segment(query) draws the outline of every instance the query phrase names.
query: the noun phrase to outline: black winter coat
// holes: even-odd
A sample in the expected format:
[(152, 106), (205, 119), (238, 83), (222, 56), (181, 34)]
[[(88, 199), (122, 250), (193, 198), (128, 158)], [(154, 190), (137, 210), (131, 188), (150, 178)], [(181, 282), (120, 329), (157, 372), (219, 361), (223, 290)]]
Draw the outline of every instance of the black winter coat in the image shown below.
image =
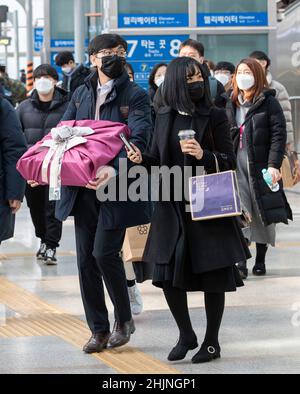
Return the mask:
[[(155, 204), (148, 241), (145, 250), (143, 261), (159, 264), (170, 264), (176, 246), (182, 233), (184, 238), (188, 239), (191, 257), (197, 264), (197, 274), (232, 266), (239, 261), (243, 261), (250, 257), (249, 251), (237, 222), (236, 218), (225, 218), (203, 221), (194, 221), (185, 229), (183, 225), (175, 202), (166, 202), (160, 201)], [(216, 173), (215, 154), (222, 172), (236, 168), (236, 161), (231, 140), (229, 124), (224, 110), (215, 108), (210, 109), (199, 108), (193, 119), (191, 128), (196, 131), (196, 139), (200, 144), (205, 153), (200, 161), (186, 154), (184, 166), (204, 166), (207, 173)], [(172, 166), (171, 157), (169, 146), (170, 134), (172, 130), (175, 111), (168, 107), (163, 107), (158, 111), (152, 145), (150, 152), (143, 154), (143, 163), (148, 169), (152, 166)]]
[[(285, 195), (283, 188), (282, 181), (279, 182), (281, 189), (277, 192), (272, 192), (264, 181), (262, 174), (264, 168), (272, 167), (277, 169), (281, 168), (285, 150), (287, 135), (285, 118), (281, 107), (275, 96), (276, 92), (273, 90), (266, 90), (255, 102), (249, 110), (247, 114), (244, 132), (246, 139), (248, 155), (250, 180), (255, 194), (256, 200), (262, 221), (266, 226), (274, 223), (278, 223), (282, 222), (288, 225), (288, 219), (292, 220), (292, 212)], [(237, 152), (239, 144), (239, 131), (236, 127), (235, 115), (236, 111), (236, 107), (230, 101), (227, 111), (227, 115), (230, 120), (235, 152)]]
[(32, 91), (31, 97), (22, 102), (17, 109), (17, 113), (21, 122), (22, 127), (29, 148), (39, 141), (46, 135), (59, 123), (66, 110), (68, 105), (68, 97), (67, 92), (59, 88), (55, 88), (54, 96), (49, 108), (46, 112), (41, 108), (41, 104), (36, 90)]
[[(125, 70), (119, 78), (115, 80), (112, 90), (108, 95), (105, 102), (101, 107), (100, 112), (100, 116), (101, 120), (109, 120), (115, 122), (127, 123), (131, 131), (131, 136), (130, 141), (144, 151), (148, 145), (152, 134), (152, 128), (150, 102), (147, 92), (135, 83), (130, 81), (127, 73)], [(108, 230), (124, 228), (142, 224), (149, 223), (152, 211), (152, 207), (150, 203), (141, 201), (134, 202), (130, 201), (106, 201), (101, 204), (101, 208), (100, 215), (104, 229)], [(95, 119), (96, 101), (96, 92), (98, 80), (98, 73), (96, 71), (86, 79), (85, 84), (79, 87), (75, 92), (64, 116), (62, 120), (74, 120)], [(56, 203), (56, 215), (59, 220), (64, 220), (71, 214), (77, 195), (79, 187), (63, 187), (61, 200)], [(119, 169), (119, 162), (120, 158), (127, 159), (127, 154), (124, 148), (120, 153), (118, 157), (110, 163), (118, 172)], [(127, 160), (129, 168), (132, 164)]]
[(0, 98), (0, 201), (13, 200), (17, 200), (22, 201), (24, 196), (25, 188), (25, 181), (17, 171), (16, 166), (18, 160), (25, 152), (27, 148), (26, 143), (19, 120), (12, 105), (5, 98)]
[(7, 100), (0, 97), (0, 242), (13, 236), (14, 228), (14, 217), (8, 204), (8, 200), (17, 200), (22, 201), (25, 193), (25, 181), (17, 171), (16, 166), (17, 162), (26, 150), (26, 143), (19, 120), (12, 105)]

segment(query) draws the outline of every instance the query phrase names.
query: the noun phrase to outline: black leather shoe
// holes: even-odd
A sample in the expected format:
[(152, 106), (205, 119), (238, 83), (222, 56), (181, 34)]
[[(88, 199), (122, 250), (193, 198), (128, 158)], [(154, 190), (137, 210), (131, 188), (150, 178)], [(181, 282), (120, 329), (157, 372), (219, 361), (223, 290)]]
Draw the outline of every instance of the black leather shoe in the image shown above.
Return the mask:
[(219, 346), (212, 346), (204, 344), (203, 343), (199, 351), (194, 355), (192, 359), (192, 363), (204, 363), (209, 362), (215, 359), (217, 359), (221, 357), (220, 352), (221, 350)]
[(83, 350), (86, 353), (94, 353), (103, 351), (107, 346), (107, 344), (111, 334), (110, 332), (105, 332), (103, 333), (97, 333), (92, 335), (88, 342), (84, 345)]
[(135, 333), (135, 327), (133, 319), (131, 319), (131, 320), (122, 324), (121, 324), (116, 321), (115, 322), (113, 330), (108, 342), (108, 347), (112, 348), (113, 347), (119, 347), (124, 345), (129, 342), (131, 334)]
[(248, 275), (247, 262), (245, 261), (243, 261), (236, 264), (236, 265), (239, 271), (240, 275), (243, 280), (247, 279)]
[(266, 275), (266, 268), (265, 263), (258, 263), (256, 262), (253, 268), (253, 275), (260, 276), (262, 276)]
[(172, 349), (168, 356), (168, 360), (171, 361), (177, 361), (181, 360), (185, 358), (188, 351), (196, 349), (198, 346), (197, 338), (195, 334), (194, 341), (189, 344), (184, 344), (179, 340), (175, 347)]

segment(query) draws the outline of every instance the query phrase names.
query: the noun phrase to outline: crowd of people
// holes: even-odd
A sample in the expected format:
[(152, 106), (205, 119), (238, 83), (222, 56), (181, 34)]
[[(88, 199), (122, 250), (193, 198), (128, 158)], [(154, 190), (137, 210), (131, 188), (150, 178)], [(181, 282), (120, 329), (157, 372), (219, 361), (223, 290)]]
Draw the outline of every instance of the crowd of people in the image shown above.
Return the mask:
[[(56, 65), (62, 68), (64, 79), (60, 82), (56, 68), (44, 63), (34, 70), (34, 89), (26, 99), (11, 103), (0, 94), (0, 242), (13, 236), (14, 219), (25, 194), (36, 236), (41, 242), (35, 257), (48, 265), (58, 264), (56, 253), (62, 234), (62, 223), (70, 216), (74, 216), (77, 259), (82, 300), (91, 337), (82, 350), (87, 353), (100, 352), (106, 348), (118, 347), (128, 343), (136, 328), (132, 316), (143, 312), (142, 296), (136, 282), (151, 278), (154, 286), (161, 288), (178, 328), (179, 336), (177, 343), (168, 356), (168, 361), (183, 360), (189, 350), (198, 348), (198, 340), (189, 315), (187, 291), (204, 291), (207, 326), (205, 337), (198, 351), (192, 359), (192, 363), (203, 363), (220, 357), (219, 331), (225, 305), (225, 293), (235, 291), (248, 276), (247, 261), (251, 256), (248, 248), (252, 242), (256, 245), (255, 263), (251, 273), (258, 276), (266, 275), (266, 254), (269, 246), (275, 246), (276, 224), (292, 221), (292, 213), (284, 193), (280, 170), (285, 151), (293, 147), (293, 130), (289, 96), (283, 85), (273, 79), (269, 69), (271, 62), (266, 53), (256, 50), (236, 65), (220, 58), (216, 64), (204, 58), (205, 49), (201, 43), (191, 38), (181, 43), (178, 57), (169, 64), (159, 63), (153, 68), (149, 78), (149, 92), (134, 82), (134, 70), (126, 60), (127, 42), (117, 34), (104, 34), (94, 38), (89, 44), (90, 68), (76, 64), (71, 52), (61, 52), (55, 57)], [(142, 165), (151, 173), (152, 166), (202, 167), (208, 175), (216, 172), (218, 166), (220, 171), (236, 170), (242, 207), (248, 225), (242, 226), (236, 217), (226, 217), (212, 220), (194, 221), (186, 210), (186, 201), (173, 198), (169, 201), (112, 201), (100, 202), (95, 192), (108, 183), (107, 174), (91, 180), (85, 187), (62, 187), (60, 201), (49, 201), (49, 186), (39, 185), (35, 179), (25, 182), (16, 170), (16, 163), (26, 150), (38, 142), (63, 120), (82, 120), (86, 119), (106, 120), (127, 124), (131, 132), (130, 142), (132, 149), (124, 148), (110, 165), (118, 176), (119, 160), (128, 158), (128, 166)], [(123, 263), (121, 253), (126, 228), (152, 223), (141, 264), (147, 264), (149, 275), (139, 275), (139, 263)], [(115, 321), (111, 332), (105, 300), (103, 280), (114, 307)], [(195, 137), (180, 146), (178, 138), (179, 130), (195, 130)], [(273, 184), (279, 183), (280, 189), (273, 193), (261, 174), (265, 168), (271, 174)]]

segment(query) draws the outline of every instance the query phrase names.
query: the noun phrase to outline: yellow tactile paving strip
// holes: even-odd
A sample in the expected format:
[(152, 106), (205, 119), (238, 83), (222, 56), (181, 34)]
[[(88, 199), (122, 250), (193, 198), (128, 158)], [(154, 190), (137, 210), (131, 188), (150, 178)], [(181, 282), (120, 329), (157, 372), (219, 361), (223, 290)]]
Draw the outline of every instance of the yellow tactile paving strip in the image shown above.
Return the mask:
[[(0, 303), (4, 304), (21, 316), (19, 317), (8, 318), (5, 325), (0, 325), (0, 337), (35, 336), (56, 336), (81, 349), (89, 337), (90, 333), (84, 322), (64, 312), (45, 302), (38, 297), (25, 290), (4, 278), (0, 277)], [(125, 346), (118, 349), (109, 350), (98, 354), (93, 354), (94, 357), (117, 372), (127, 374), (179, 374), (179, 371), (171, 367), (133, 347)]]
[[(16, 258), (21, 257), (36, 257), (36, 253), (30, 252), (25, 253), (27, 252), (14, 253), (10, 252), (8, 253), (0, 254), (0, 260), (4, 260)], [(72, 250), (68, 251), (59, 251), (59, 256), (76, 256), (76, 252)]]
[[(7, 252), (9, 253), (0, 254), (0, 260), (10, 260), (16, 258), (22, 258), (31, 257), (35, 257), (35, 253), (31, 252), (24, 253), (24, 252), (17, 253)], [(298, 241), (282, 241), (276, 243), (276, 248), (289, 248), (300, 247), (300, 242)], [(59, 251), (58, 256), (76, 256), (76, 252), (73, 250), (68, 250), (64, 251)], [(252, 246), (254, 249), (254, 244)]]

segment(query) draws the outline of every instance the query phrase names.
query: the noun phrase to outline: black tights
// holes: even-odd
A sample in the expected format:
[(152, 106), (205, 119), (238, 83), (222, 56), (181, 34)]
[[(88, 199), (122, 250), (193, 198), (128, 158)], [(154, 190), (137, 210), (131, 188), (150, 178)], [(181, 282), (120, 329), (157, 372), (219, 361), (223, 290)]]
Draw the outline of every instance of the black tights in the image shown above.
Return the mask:
[[(258, 264), (264, 264), (265, 262), (266, 254), (268, 249), (268, 245), (266, 244), (256, 243), (256, 258), (255, 263)], [(241, 261), (243, 262), (239, 262), (238, 265), (241, 268), (247, 268), (247, 261)]]
[[(179, 342), (187, 345), (194, 341), (195, 337), (196, 337), (192, 326), (189, 314), (186, 291), (173, 287), (170, 282), (166, 282), (163, 288), (164, 294), (171, 312), (177, 324), (180, 333)], [(207, 323), (206, 333), (204, 343), (208, 345), (218, 345), (218, 336), (223, 314), (225, 303), (225, 293), (205, 293), (205, 304)]]
[(256, 243), (256, 263), (265, 263), (265, 259), (268, 248), (268, 246), (269, 245), (265, 244)]

